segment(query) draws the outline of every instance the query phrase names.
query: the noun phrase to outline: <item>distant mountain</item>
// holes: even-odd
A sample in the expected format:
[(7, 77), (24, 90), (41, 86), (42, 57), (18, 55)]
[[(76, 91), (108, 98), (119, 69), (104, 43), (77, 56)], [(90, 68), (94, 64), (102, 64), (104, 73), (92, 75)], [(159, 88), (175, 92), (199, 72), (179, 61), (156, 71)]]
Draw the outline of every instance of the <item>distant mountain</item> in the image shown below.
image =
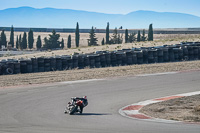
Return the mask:
[(21, 7), (17, 8), (11, 8), (3, 10), (0, 10), (0, 27), (9, 27), (12, 25), (15, 27), (22, 27), (55, 28), (75, 28), (77, 22), (79, 22), (80, 28), (90, 28), (93, 26), (97, 28), (105, 28), (108, 21), (110, 24), (110, 28), (118, 27), (123, 26), (123, 28), (129, 28), (133, 29), (138, 28), (148, 28), (149, 24), (153, 23), (154, 28), (185, 28), (200, 27), (200, 17), (192, 15), (180, 13), (166, 12), (141, 11), (136, 11), (125, 15), (119, 14), (108, 14), (93, 12), (81, 11), (77, 10), (65, 9), (61, 9), (47, 8), (39, 9), (28, 7)]

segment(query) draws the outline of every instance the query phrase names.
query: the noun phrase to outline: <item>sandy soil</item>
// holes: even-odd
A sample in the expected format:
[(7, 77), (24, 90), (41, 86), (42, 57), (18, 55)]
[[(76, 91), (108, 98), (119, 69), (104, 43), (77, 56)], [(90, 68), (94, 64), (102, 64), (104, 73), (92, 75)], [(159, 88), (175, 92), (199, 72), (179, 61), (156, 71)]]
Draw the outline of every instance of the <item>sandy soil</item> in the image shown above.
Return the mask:
[(151, 116), (155, 118), (160, 118), (164, 119), (180, 121), (191, 122), (199, 122), (200, 124), (200, 95), (194, 95), (196, 96), (192, 96), (180, 98), (170, 100), (158, 103), (148, 105), (142, 108), (140, 111), (141, 112), (149, 116)]
[[(200, 35), (198, 34), (154, 34), (154, 40), (157, 41), (162, 41), (163, 44), (166, 41), (185, 41), (195, 41), (199, 40), (200, 42)], [(59, 35), (60, 33), (60, 42), (63, 37), (65, 43), (65, 47), (67, 44), (67, 40), (69, 35), (71, 35), (72, 43), (72, 48), (75, 48), (75, 33), (61, 33), (57, 32)], [(86, 39), (89, 39), (89, 33), (80, 33), (80, 47), (84, 47), (88, 46), (88, 40)], [(49, 37), (49, 34), (51, 34), (51, 32), (34, 32), (34, 48), (36, 45), (36, 43), (38, 35), (40, 35), (42, 40), (43, 45), (44, 43), (44, 39), (45, 37)], [(104, 33), (96, 33), (96, 36), (98, 40), (97, 44), (101, 45), (101, 42), (104, 37), (105, 40), (106, 34)], [(14, 32), (14, 39), (16, 42), (17, 38), (17, 34), (19, 38), (20, 33), (23, 38), (23, 32)], [(8, 43), (9, 42), (10, 34), (11, 33), (7, 31), (5, 32), (7, 39)], [(139, 46), (140, 44), (140, 43), (137, 45), (137, 42), (132, 44), (134, 45)], [(110, 33), (110, 37), (112, 37), (112, 35), (114, 34)], [(125, 37), (124, 33), (123, 35), (123, 39)], [(142, 42), (141, 46), (143, 44)], [(155, 44), (153, 43), (152, 43), (153, 45)], [(28, 31), (27, 34), (28, 36)], [(170, 43), (173, 44), (175, 43)], [(124, 39), (123, 41), (125, 41)]]
[(20, 74), (14, 75), (1, 75), (0, 86), (1, 87), (14, 86), (19, 85), (38, 84), (45, 83), (49, 83), (65, 81), (81, 80), (92, 79), (111, 78), (115, 77), (128, 76), (133, 76), (141, 74), (161, 73), (164, 72), (180, 71), (191, 70), (200, 70), (200, 61), (189, 61), (187, 62), (164, 63), (154, 64), (134, 65), (128, 66), (112, 67), (93, 69), (88, 69), (90, 68), (74, 70), (58, 71), (49, 72), (37, 73)]

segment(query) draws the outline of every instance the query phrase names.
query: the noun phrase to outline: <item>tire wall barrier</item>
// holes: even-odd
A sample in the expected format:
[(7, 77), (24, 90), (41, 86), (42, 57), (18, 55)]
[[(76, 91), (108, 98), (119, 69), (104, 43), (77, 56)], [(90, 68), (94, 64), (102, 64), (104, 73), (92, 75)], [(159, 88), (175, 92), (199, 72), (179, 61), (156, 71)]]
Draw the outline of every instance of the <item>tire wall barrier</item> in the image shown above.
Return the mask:
[(0, 60), (0, 75), (12, 74), (27, 73), (45, 72), (52, 71), (57, 71), (74, 69), (95, 68), (121, 66), (137, 64), (159, 63), (168, 62), (186, 61), (193, 60), (200, 60), (200, 42), (188, 42), (174, 45), (165, 45), (157, 47), (145, 47), (129, 49), (125, 49), (114, 51), (96, 51), (95, 53), (85, 54), (68, 55), (49, 57), (36, 57), (29, 59), (17, 59), (19, 60), (14, 59)]

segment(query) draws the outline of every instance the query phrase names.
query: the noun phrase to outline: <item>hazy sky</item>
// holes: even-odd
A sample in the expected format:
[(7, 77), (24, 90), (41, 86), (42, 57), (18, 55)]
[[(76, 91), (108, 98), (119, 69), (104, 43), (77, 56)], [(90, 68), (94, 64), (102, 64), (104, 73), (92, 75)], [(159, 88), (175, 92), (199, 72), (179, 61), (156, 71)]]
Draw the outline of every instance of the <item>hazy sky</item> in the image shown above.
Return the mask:
[(133, 11), (140, 10), (148, 10), (162, 12), (173, 12), (186, 13), (198, 16), (200, 16), (200, 0), (0, 0), (0, 10), (8, 8), (12, 8), (24, 6), (28, 6), (36, 8), (43, 8), (48, 7), (66, 9), (70, 9), (81, 10), (99, 12), (103, 13), (120, 14), (126, 14)]

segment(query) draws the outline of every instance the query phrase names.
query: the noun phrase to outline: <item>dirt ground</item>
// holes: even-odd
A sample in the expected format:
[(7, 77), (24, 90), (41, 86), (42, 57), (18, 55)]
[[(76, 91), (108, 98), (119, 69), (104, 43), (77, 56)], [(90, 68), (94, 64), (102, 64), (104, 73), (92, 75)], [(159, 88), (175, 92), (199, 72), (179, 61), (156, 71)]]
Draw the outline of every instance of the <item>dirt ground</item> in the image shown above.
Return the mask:
[(200, 95), (194, 95), (196, 96), (192, 96), (180, 98), (170, 100), (158, 103), (148, 105), (142, 108), (140, 111), (141, 112), (149, 116), (156, 118), (160, 118), (164, 119), (180, 121), (191, 122), (196, 122), (200, 123)]
[[(177, 44), (172, 42), (175, 41), (179, 41), (178, 43), (182, 41), (200, 41), (200, 35), (198, 34), (154, 34), (154, 38), (155, 42), (151, 44), (153, 45), (151, 46), (157, 45), (156, 41), (161, 41), (162, 43), (173, 44)], [(75, 48), (75, 33), (63, 33), (57, 32), (57, 34), (60, 34), (60, 42), (63, 37), (65, 45), (66, 47), (67, 45), (67, 40), (69, 35), (71, 35), (71, 40), (72, 38), (71, 44), (72, 42), (72, 48)], [(51, 32), (34, 32), (34, 48), (36, 47), (36, 43), (38, 35), (40, 35), (41, 36), (42, 44), (44, 44), (44, 39), (45, 37), (49, 37), (49, 34), (51, 34)], [(86, 39), (89, 39), (89, 33), (80, 33), (80, 47), (84, 47), (88, 46), (88, 40)], [(101, 42), (104, 37), (105, 40), (106, 34), (104, 33), (96, 33), (97, 40), (98, 40), (97, 44), (101, 45)], [(137, 47), (143, 46), (141, 45), (143, 44), (145, 46), (150, 43), (141, 43), (133, 42), (131, 46), (133, 45)], [(14, 32), (14, 38), (15, 42), (17, 40), (17, 36), (19, 37), (20, 33), (23, 38), (23, 32)], [(10, 36), (10, 32), (6, 31), (5, 33), (7, 38), (8, 43), (9, 42)], [(114, 36), (112, 35), (114, 34), (110, 33), (110, 37)], [(124, 33), (123, 35), (122, 33), (123, 38), (125, 37)], [(148, 36), (146, 33), (146, 37)], [(124, 42), (125, 42), (124, 38), (123, 41)], [(137, 36), (138, 35), (134, 36), (137, 37)], [(27, 34), (28, 36), (28, 31)], [(170, 42), (172, 43), (169, 43)]]

